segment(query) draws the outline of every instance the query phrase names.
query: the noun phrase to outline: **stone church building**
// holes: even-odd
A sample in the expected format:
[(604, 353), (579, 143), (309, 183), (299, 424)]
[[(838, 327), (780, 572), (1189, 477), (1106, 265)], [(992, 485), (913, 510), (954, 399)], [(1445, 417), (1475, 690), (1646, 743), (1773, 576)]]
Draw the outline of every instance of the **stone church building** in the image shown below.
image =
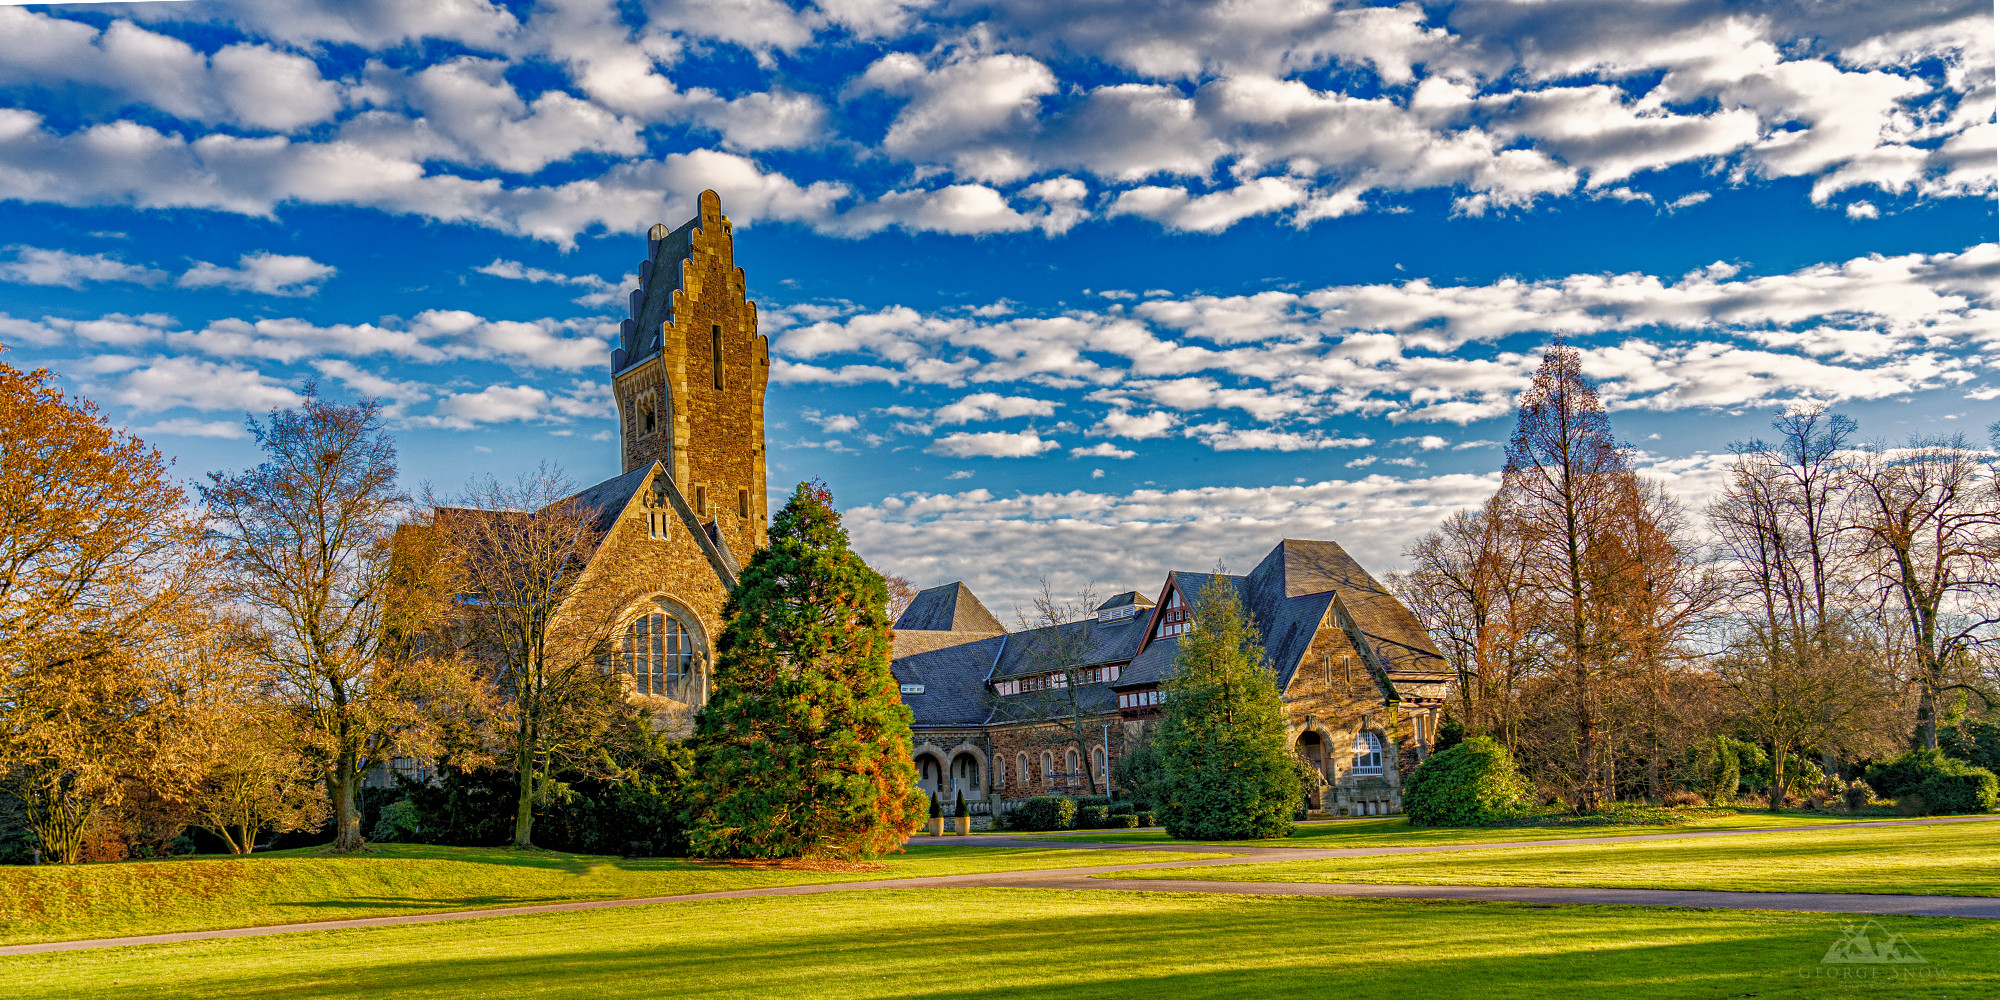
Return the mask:
[[(770, 353), (733, 252), (732, 228), (714, 191), (704, 191), (697, 217), (676, 229), (654, 225), (610, 371), (620, 422), (621, 475), (584, 490), (584, 504), (599, 511), (603, 539), (585, 571), (585, 592), (616, 611), (613, 649), (634, 697), (668, 719), (687, 720), (708, 695), (707, 672), (723, 606), (745, 561), (767, 542), (765, 399)], [(924, 787), (948, 795), (961, 790), (977, 814), (993, 814), (1033, 795), (1101, 789), (1117, 759), (1159, 714), (1160, 690), (1207, 574), (1173, 572), (1152, 593), (1126, 592), (1107, 601), (1087, 620), (1012, 633), (960, 582), (919, 593), (895, 624), (893, 671), (915, 716), (915, 758)], [(1425, 753), (1448, 680), (1442, 659), (1413, 615), (1341, 547), (1332, 541), (1283, 540), (1250, 574), (1226, 577), (1253, 616), (1286, 701), (1293, 741), (1326, 778), (1312, 805), (1332, 814), (1369, 815), (1399, 810), (1399, 775)], [(1055, 649), (1084, 651), (1056, 670), (1048, 653)], [(1073, 738), (1079, 728), (1099, 735), (1088, 742)]]

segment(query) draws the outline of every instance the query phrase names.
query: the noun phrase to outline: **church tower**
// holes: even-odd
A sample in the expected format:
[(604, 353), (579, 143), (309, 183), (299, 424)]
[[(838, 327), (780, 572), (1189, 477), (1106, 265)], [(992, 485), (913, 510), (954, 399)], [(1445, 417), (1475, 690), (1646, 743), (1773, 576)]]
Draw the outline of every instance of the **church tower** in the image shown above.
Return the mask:
[(698, 216), (673, 231), (659, 223), (648, 234), (649, 257), (639, 266), (640, 287), (630, 294), (630, 314), (612, 358), (613, 388), (619, 410), (623, 472), (660, 462), (699, 520), (712, 527), (742, 563), (767, 543), (766, 460), (763, 406), (769, 372), (768, 339), (758, 333), (756, 307), (747, 297), (744, 272), (734, 262), (732, 228), (714, 191), (700, 193)]

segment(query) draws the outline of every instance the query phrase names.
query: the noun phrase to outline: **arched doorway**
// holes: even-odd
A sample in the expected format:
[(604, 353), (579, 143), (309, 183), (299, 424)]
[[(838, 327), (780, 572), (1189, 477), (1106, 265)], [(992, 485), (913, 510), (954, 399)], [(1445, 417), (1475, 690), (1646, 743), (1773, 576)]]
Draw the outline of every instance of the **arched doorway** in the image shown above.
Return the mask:
[(977, 801), (983, 797), (979, 762), (973, 754), (961, 752), (953, 758), (951, 766), (951, 790), (954, 795), (962, 793), (968, 801)]
[(919, 787), (929, 795), (936, 796), (942, 786), (943, 769), (936, 757), (926, 754), (918, 757)]
[(1326, 746), (1319, 732), (1308, 730), (1299, 737), (1296, 746), (1297, 753), (1307, 761), (1322, 780), (1310, 784), (1306, 791), (1307, 806), (1316, 809), (1322, 808), (1322, 790), (1327, 775)]

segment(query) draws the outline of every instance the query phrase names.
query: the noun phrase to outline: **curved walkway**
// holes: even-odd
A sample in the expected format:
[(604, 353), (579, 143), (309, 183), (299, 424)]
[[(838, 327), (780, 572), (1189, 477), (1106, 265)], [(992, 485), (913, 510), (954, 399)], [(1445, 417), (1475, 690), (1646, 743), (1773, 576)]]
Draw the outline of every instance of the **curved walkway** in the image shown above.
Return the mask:
[[(772, 887), (629, 899), (590, 901), (15, 945), (0, 947), (0, 956), (20, 955), (141, 945), (631, 907), (694, 901), (891, 889), (1006, 888), (1458, 900), (1579, 905), (1633, 905), (2000, 919), (2000, 898), (1920, 895), (1739, 892), (1734, 891), (1247, 882), (1164, 879), (1097, 880), (1090, 876), (1104, 873), (1400, 854), (1743, 835), (1875, 827), (2000, 821), (2000, 815), (1739, 830), (1707, 830), (1670, 834), (1374, 848), (1281, 848), (1218, 844), (1241, 855), (1225, 858)], [(1184, 852), (1196, 844), (1133, 844), (1081, 841), (1037, 841), (1037, 846)], [(969, 846), (1011, 844), (1032, 835), (983, 835), (951, 838), (953, 842)]]

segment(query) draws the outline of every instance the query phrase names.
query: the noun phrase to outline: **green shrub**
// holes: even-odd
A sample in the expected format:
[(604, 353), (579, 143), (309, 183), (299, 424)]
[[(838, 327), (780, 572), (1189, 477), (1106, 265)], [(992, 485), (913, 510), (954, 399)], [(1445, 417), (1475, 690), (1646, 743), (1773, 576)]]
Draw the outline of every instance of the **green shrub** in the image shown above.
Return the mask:
[(1158, 825), (1155, 815), (1151, 810), (1140, 810), (1135, 815), (1136, 826), (1143, 827), (1152, 827)]
[(944, 813), (939, 798), (935, 795), (927, 795), (928, 805), (928, 814), (930, 818), (935, 819), (943, 818)]
[(1075, 799), (1058, 796), (1039, 796), (1023, 802), (1008, 814), (1009, 826), (1017, 830), (1040, 831), (1069, 829), (1074, 828), (1078, 809)]
[(1108, 816), (1108, 825), (1114, 829), (1118, 828), (1129, 829), (1139, 826), (1137, 814), (1129, 813), (1121, 813)]
[(1473, 737), (1446, 751), (1432, 755), (1414, 771), (1403, 790), (1403, 808), (1412, 826), (1481, 826), (1521, 815), (1530, 805), (1529, 790), (1506, 750), (1488, 737)]
[(388, 804), (380, 810), (380, 818), (367, 838), (373, 842), (411, 842), (420, 832), (420, 817), (417, 808), (408, 798), (404, 797)]
[(1949, 756), (1937, 749), (1919, 749), (1869, 767), (1863, 778), (1881, 797), (1899, 799), (1899, 808), (1910, 809), (1900, 801), (1913, 796), (1920, 800), (1917, 814), (1946, 814), (1979, 813), (1992, 810), (2000, 796), (2000, 780), (1992, 772)]
[(1125, 815), (1137, 813), (1137, 809), (1134, 803), (1130, 802), (1115, 803), (1108, 807), (1108, 813), (1111, 815)]
[(1947, 755), (2000, 774), (2000, 722), (1965, 719), (1954, 725), (1941, 727), (1938, 732), (1940, 747)]
[(1101, 829), (1107, 827), (1108, 807), (1101, 805), (1090, 805), (1079, 808), (1076, 815), (1075, 826), (1080, 829)]
[(1469, 735), (1464, 724), (1456, 718), (1447, 718), (1439, 726), (1436, 732), (1431, 750), (1432, 755), (1443, 752), (1464, 742)]
[(968, 818), (970, 815), (969, 809), (962, 791), (956, 792), (956, 800), (953, 814), (955, 818)]

